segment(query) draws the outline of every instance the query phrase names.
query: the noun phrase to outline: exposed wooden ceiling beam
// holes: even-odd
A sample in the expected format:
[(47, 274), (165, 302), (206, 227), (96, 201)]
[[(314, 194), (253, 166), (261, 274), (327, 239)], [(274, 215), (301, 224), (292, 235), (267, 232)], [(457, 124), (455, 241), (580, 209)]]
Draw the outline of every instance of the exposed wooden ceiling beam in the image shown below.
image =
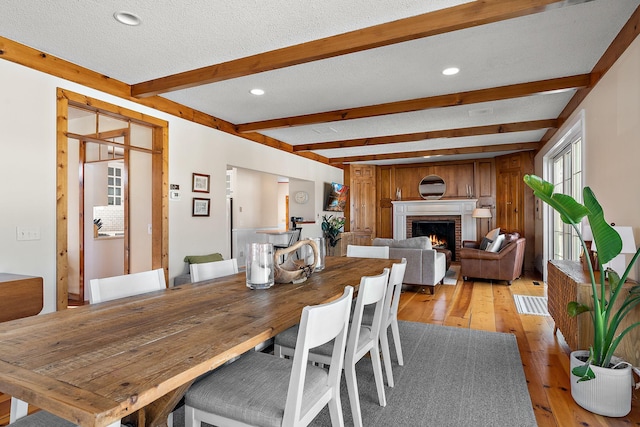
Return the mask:
[(538, 150), (540, 142), (529, 142), (527, 143), (521, 143), (503, 144), (482, 146), (440, 149), (405, 152), (384, 154), (353, 156), (349, 157), (329, 158), (329, 164), (335, 165), (358, 162), (382, 160), (390, 160), (431, 156), (468, 154), (483, 153), (488, 153), (506, 151)]
[(233, 60), (135, 84), (131, 88), (131, 95), (137, 97), (146, 97), (176, 90), (183, 89), (296, 65), (417, 39), (537, 13), (548, 9), (581, 3), (589, 0), (492, 0), (490, 1), (476, 1), (445, 9), (349, 32), (271, 51)]
[[(233, 124), (218, 118), (162, 97), (157, 96), (141, 99), (130, 97), (130, 86), (125, 83), (108, 77), (96, 72), (0, 36), (0, 58), (51, 75), (55, 76), (134, 102), (201, 125), (234, 135), (287, 152), (294, 152), (291, 145), (267, 136), (256, 133), (238, 134)], [(322, 156), (314, 154), (300, 153), (299, 155), (328, 165), (328, 159)], [(141, 115), (143, 121), (154, 120), (142, 114)]]
[(293, 148), (294, 152), (314, 150), (334, 149), (389, 144), (420, 141), (439, 138), (449, 138), (517, 132), (521, 132), (551, 128), (557, 128), (558, 124), (557, 118), (523, 122), (507, 123), (463, 128), (439, 130), (405, 134), (334, 141), (294, 145)]
[(239, 133), (263, 131), (269, 129), (290, 127), (355, 119), (424, 110), (433, 108), (450, 107), (478, 103), (510, 99), (555, 91), (578, 89), (589, 86), (591, 79), (589, 74), (578, 75), (483, 89), (387, 103), (369, 106), (274, 119), (237, 125), (236, 129)]

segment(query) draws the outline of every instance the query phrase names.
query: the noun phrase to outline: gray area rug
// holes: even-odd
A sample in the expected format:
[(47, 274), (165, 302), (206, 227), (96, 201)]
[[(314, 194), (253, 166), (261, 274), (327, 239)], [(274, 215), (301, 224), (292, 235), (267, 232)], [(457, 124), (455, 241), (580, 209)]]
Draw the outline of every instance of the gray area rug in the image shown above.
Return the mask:
[[(366, 358), (357, 363), (357, 375), (364, 426), (386, 427), (391, 426), (475, 426), (505, 426), (518, 427), (537, 426), (515, 337), (511, 334), (495, 333), (412, 322), (399, 322), (405, 365), (399, 367), (392, 344), (393, 373), (396, 384), (394, 388), (385, 387), (387, 407), (379, 407), (370, 359)], [(342, 406), (346, 426), (353, 425), (346, 387), (343, 376), (342, 387)], [(331, 426), (328, 409), (326, 407), (311, 425), (315, 427)], [(174, 427), (184, 427), (184, 415), (181, 407), (174, 414)]]

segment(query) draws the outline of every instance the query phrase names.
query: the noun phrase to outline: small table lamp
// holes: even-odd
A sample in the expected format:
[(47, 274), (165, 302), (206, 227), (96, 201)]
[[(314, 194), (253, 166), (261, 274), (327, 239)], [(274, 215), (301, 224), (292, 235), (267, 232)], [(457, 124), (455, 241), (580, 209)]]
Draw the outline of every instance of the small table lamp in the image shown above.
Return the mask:
[(488, 220), (488, 231), (491, 229), (490, 222), (491, 217), (492, 219), (492, 214), (490, 209), (488, 208), (475, 208), (472, 213), (472, 217), (475, 218), (487, 218)]
[[(617, 256), (608, 263), (603, 265), (604, 270), (608, 267), (616, 271), (619, 275), (623, 274), (626, 267), (626, 254), (635, 254), (637, 249), (633, 233), (633, 228), (628, 226), (613, 226), (620, 236), (622, 240), (622, 249), (619, 255)], [(592, 244), (591, 249), (597, 252), (595, 241)], [(583, 231), (583, 239), (585, 240)]]
[[(582, 237), (588, 249), (588, 254), (582, 253), (581, 258), (580, 256), (581, 262), (585, 262), (585, 259), (588, 259), (591, 264), (593, 271), (599, 271), (595, 247), (595, 243), (593, 241), (593, 235), (589, 224), (583, 224), (582, 231)], [(585, 270), (588, 270), (588, 267), (585, 263), (583, 266)]]

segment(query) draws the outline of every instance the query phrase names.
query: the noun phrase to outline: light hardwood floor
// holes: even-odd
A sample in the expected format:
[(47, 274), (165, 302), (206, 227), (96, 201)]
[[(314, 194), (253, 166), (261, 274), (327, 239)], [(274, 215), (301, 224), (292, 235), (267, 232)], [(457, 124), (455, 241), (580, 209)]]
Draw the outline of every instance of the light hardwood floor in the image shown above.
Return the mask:
[(512, 333), (516, 336), (535, 415), (539, 426), (640, 426), (640, 389), (634, 392), (631, 414), (623, 418), (610, 418), (592, 414), (578, 406), (571, 397), (569, 378), (569, 349), (560, 333), (554, 337), (554, 322), (550, 316), (518, 314), (512, 295), (546, 296), (546, 286), (540, 279), (528, 274), (507, 287), (506, 282), (463, 281), (460, 277), (456, 286), (440, 285), (433, 296), (410, 288), (404, 291), (401, 296), (398, 318), (402, 320), (421, 322), (499, 332)]

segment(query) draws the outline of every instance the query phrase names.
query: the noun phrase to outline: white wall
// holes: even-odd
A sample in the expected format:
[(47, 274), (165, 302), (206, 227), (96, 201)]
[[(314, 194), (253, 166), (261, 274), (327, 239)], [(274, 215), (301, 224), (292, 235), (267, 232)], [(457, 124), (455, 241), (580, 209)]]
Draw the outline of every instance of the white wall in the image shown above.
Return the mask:
[[(93, 206), (105, 206), (107, 202), (107, 162), (101, 163), (90, 163), (85, 165), (84, 181), (85, 185), (85, 209), (86, 217), (84, 223), (84, 264), (85, 300), (89, 301), (89, 284), (91, 279), (120, 275), (124, 274), (124, 237), (102, 238), (94, 238), (93, 223)], [(79, 292), (78, 282), (69, 281), (69, 291)], [(70, 235), (69, 240), (69, 247), (77, 247), (77, 238), (73, 242)], [(69, 263), (77, 263), (75, 259), (69, 258)], [(74, 228), (70, 222), (70, 229)]]
[[(640, 179), (640, 37), (636, 39), (590, 93), (570, 118), (565, 126), (558, 131), (555, 138), (547, 144), (536, 157), (535, 162), (536, 175), (543, 176), (543, 157), (567, 131), (575, 116), (583, 110), (585, 115), (585, 152), (584, 167), (585, 185), (591, 187), (603, 208), (606, 221), (633, 227), (636, 243), (640, 245), (640, 190), (638, 186)], [(536, 220), (536, 255), (540, 256), (542, 252), (542, 220)], [(639, 268), (636, 264), (635, 277), (638, 277)]]
[(274, 227), (279, 223), (278, 212), (278, 194), (279, 190), (278, 177), (274, 175), (261, 173), (257, 171), (238, 168), (236, 171), (236, 179), (233, 196), (234, 202), (233, 211), (233, 228), (237, 229)]
[[(315, 190), (313, 182), (291, 179), (289, 183), (289, 216), (302, 217), (306, 221), (318, 221), (318, 209), (323, 209), (322, 204), (316, 207), (313, 202), (314, 194)], [(300, 204), (295, 201), (295, 194), (299, 191), (306, 191), (309, 195), (310, 200), (306, 203)], [(307, 231), (304, 229), (307, 224), (302, 225), (303, 232)], [(321, 236), (313, 236), (317, 238)]]
[[(225, 257), (229, 256), (229, 231), (226, 226), (226, 171), (227, 165), (315, 181), (314, 204), (316, 212), (322, 211), (323, 182), (343, 182), (342, 170), (262, 145), (203, 126), (52, 76), (6, 61), (0, 61), (0, 80), (4, 83), (0, 94), (0, 125), (1, 133), (0, 180), (4, 185), (3, 196), (0, 201), (0, 271), (43, 277), (45, 286), (45, 311), (55, 310), (56, 247), (56, 88), (60, 87), (169, 121), (169, 183), (180, 185), (181, 200), (171, 200), (169, 204), (169, 268), (170, 284), (175, 276), (185, 271), (184, 255), (196, 253), (221, 252)], [(191, 199), (196, 193), (191, 192), (191, 176), (193, 172), (211, 174), (211, 217), (191, 217)], [(16, 241), (16, 226), (40, 227), (40, 241)], [(307, 226), (309, 233), (321, 235), (320, 222)]]

